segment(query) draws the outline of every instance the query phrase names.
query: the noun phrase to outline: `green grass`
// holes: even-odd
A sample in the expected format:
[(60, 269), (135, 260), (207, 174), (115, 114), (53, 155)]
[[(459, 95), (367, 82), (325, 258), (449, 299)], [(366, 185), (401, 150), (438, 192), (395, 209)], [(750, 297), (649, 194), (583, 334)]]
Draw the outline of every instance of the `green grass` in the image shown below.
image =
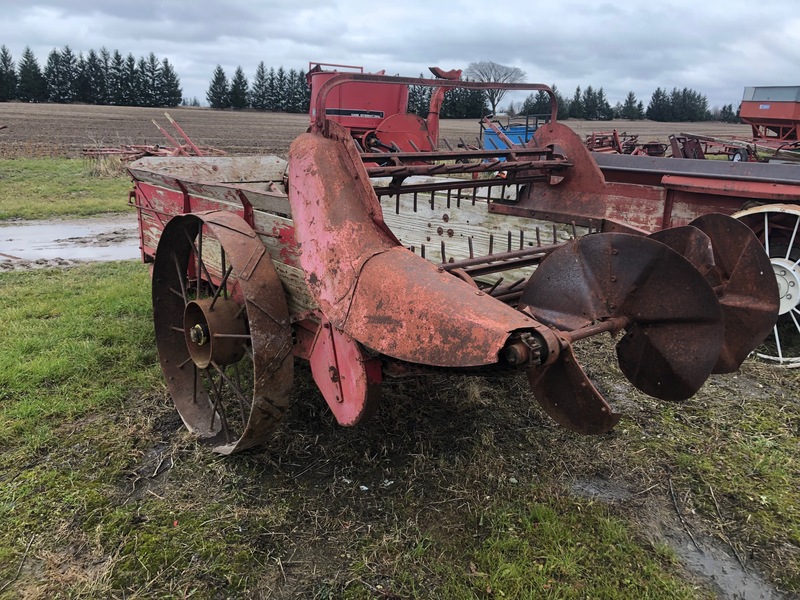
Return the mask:
[[(221, 591), (225, 597), (251, 597), (283, 588), (303, 597), (372, 598), (379, 585), (400, 597), (615, 597), (691, 597), (693, 588), (669, 554), (638, 539), (622, 520), (588, 501), (579, 501), (550, 483), (497, 481), (490, 473), (499, 463), (493, 438), (481, 434), (479, 446), (444, 443), (459, 434), (446, 430), (433, 448), (438, 416), (424, 421), (431, 430), (408, 438), (409, 423), (419, 416), (405, 401), (406, 388), (398, 388), (386, 414), (365, 429), (346, 430), (335, 426), (306, 373), (298, 373), (295, 411), (268, 449), (230, 458), (214, 457), (183, 430), (165, 393), (156, 359), (146, 266), (125, 262), (0, 275), (0, 440), (0, 587), (11, 582), (0, 597), (209, 597)], [(384, 467), (389, 443), (401, 446), (396, 472), (397, 486), (385, 494), (377, 484), (366, 494), (348, 480)], [(448, 490), (435, 491), (444, 482), (468, 495), (466, 501), (450, 505)], [(318, 474), (315, 467), (332, 461), (332, 472)], [(433, 498), (412, 490), (432, 489)]]
[(128, 191), (131, 187), (130, 178), (124, 175), (96, 175), (96, 165), (83, 160), (59, 158), (46, 158), (20, 159), (0, 159), (0, 220), (15, 218), (24, 219), (43, 219), (61, 217), (75, 217), (129, 211), (126, 202)]
[(147, 268), (140, 264), (122, 262), (79, 267), (67, 270), (15, 272), (0, 275), (0, 329), (3, 333), (3, 343), (0, 347), (0, 438), (7, 444), (33, 450), (48, 442), (55, 428), (94, 409), (124, 403), (133, 389), (149, 388), (159, 381), (159, 374), (154, 364), (155, 355), (149, 304), (146, 300), (150, 285)]
[[(743, 365), (743, 374), (762, 370), (774, 384), (763, 390), (758, 388), (747, 393), (732, 387), (725, 377), (715, 377), (709, 382), (696, 400), (683, 406), (665, 405), (661, 413), (664, 432), (659, 440), (649, 439), (644, 443), (641, 458), (665, 461), (673, 466), (675, 482), (691, 492), (691, 506), (738, 539), (743, 554), (751, 554), (774, 565), (773, 576), (789, 589), (800, 590), (800, 552), (791, 549), (800, 549), (800, 406), (798, 400), (800, 373), (796, 370), (776, 369), (750, 362)], [(781, 558), (774, 564), (763, 550), (773, 546)], [(716, 400), (724, 398), (729, 405), (723, 408)]]
[[(297, 366), (292, 407), (266, 448), (225, 458), (212, 455), (184, 430), (165, 391), (156, 358), (147, 267), (125, 262), (0, 275), (0, 561), (0, 597), (127, 598), (287, 597), (328, 598), (705, 598), (713, 595), (688, 575), (673, 553), (648, 530), (649, 500), (673, 515), (665, 484), (671, 478), (697, 536), (723, 533), (741, 549), (750, 569), (763, 568), (787, 590), (797, 590), (797, 559), (786, 549), (797, 542), (798, 504), (797, 374), (766, 375), (750, 364), (738, 377), (764, 382), (764, 388), (726, 388), (728, 379), (716, 376), (697, 398), (677, 407), (625, 392), (628, 403), (637, 403), (613, 435), (584, 439), (553, 426), (533, 404), (524, 378), (492, 379), (434, 376), (421, 380), (387, 381), (380, 415), (356, 428), (337, 427), (304, 366)], [(628, 484), (632, 499), (608, 504), (571, 493), (570, 480), (594, 476)], [(603, 387), (608, 354), (598, 346), (590, 369)], [(712, 486), (725, 522), (720, 526), (708, 487)]]
[[(536, 484), (506, 488), (500, 496), (477, 503), (458, 534), (445, 533), (434, 526), (423, 531), (409, 526), (388, 545), (383, 539), (364, 546), (370, 558), (356, 567), (354, 580), (343, 595), (350, 598), (373, 598), (376, 586), (365, 582), (380, 574), (393, 583), (391, 590), (400, 597), (426, 598), (433, 591), (436, 598), (504, 598), (527, 599), (551, 598), (576, 599), (595, 598), (690, 599), (713, 596), (685, 580), (678, 561), (668, 548), (643, 543), (632, 535), (629, 526), (601, 505), (576, 498), (556, 487)], [(383, 552), (375, 553), (375, 547), (383, 547)]]
[[(583, 459), (605, 462), (657, 483), (667, 496), (665, 484), (671, 479), (686, 513), (699, 520), (697, 527), (704, 533), (722, 541), (724, 547), (734, 546), (739, 554), (768, 572), (773, 582), (794, 593), (800, 592), (800, 414), (800, 369), (782, 369), (747, 359), (738, 373), (724, 376), (713, 375), (694, 397), (683, 403), (658, 402), (637, 392), (625, 394), (620, 400), (638, 409), (629, 410), (617, 429), (625, 432), (599, 448), (586, 447)], [(596, 360), (592, 365), (591, 374), (596, 381), (612, 381), (613, 366)], [(581, 355), (588, 362), (590, 354)]]

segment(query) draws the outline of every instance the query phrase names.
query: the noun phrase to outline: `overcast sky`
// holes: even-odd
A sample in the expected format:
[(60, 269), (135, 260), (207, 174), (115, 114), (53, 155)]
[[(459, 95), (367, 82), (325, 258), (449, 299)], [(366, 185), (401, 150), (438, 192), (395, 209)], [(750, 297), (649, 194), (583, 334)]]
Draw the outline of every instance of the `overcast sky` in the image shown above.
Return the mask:
[(433, 64), (449, 70), (485, 60), (522, 68), (528, 82), (555, 84), (568, 97), (579, 86), (603, 87), (612, 105), (632, 90), (646, 106), (655, 88), (689, 87), (706, 95), (711, 107), (740, 102), (745, 85), (800, 85), (800, 4), (795, 0), (612, 0), (435, 2), (431, 0), (380, 1), (284, 0), (255, 1), (163, 0), (0, 0), (0, 44), (6, 44), (17, 63), (26, 45), (31, 47), (43, 68), (50, 50), (68, 45), (77, 53), (104, 47), (137, 57), (151, 53), (170, 60), (180, 77), (184, 96), (198, 98), (203, 104), (214, 67), (219, 63), (230, 77), (240, 64), (250, 80), (259, 61), (271, 66), (307, 70), (309, 61), (363, 65), (367, 71), (386, 70), (387, 74), (416, 76)]

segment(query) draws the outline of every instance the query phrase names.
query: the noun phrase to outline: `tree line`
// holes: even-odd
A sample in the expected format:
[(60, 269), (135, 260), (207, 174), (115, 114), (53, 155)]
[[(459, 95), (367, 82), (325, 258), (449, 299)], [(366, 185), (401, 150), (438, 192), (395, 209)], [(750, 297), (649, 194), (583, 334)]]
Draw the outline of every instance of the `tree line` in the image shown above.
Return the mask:
[(110, 52), (104, 47), (98, 52), (92, 49), (85, 57), (81, 51), (77, 54), (67, 45), (62, 50), (52, 49), (43, 68), (30, 48), (26, 47), (17, 66), (7, 47), (3, 44), (0, 48), (0, 101), (18, 100), (28, 102), (79, 103), (109, 105), (167, 107), (177, 106), (181, 101), (182, 91), (179, 77), (167, 58), (159, 59), (152, 51), (147, 57), (141, 56), (137, 59), (130, 53), (125, 57), (117, 50)]
[[(670, 122), (699, 121), (719, 121), (735, 123), (739, 121), (738, 110), (734, 110), (732, 102), (719, 109), (710, 109), (706, 96), (694, 90), (687, 88), (680, 90), (676, 88), (669, 92), (659, 87), (653, 93), (647, 107), (638, 99), (633, 91), (628, 92), (624, 102), (618, 102), (612, 107), (602, 87), (594, 89), (591, 85), (582, 90), (579, 85), (571, 98), (565, 98), (554, 83), (551, 87), (556, 97), (558, 108), (557, 118), (561, 120), (574, 119), (601, 120), (623, 119), (632, 120), (642, 120), (646, 118), (653, 121)], [(518, 106), (511, 102), (506, 111), (510, 116), (523, 115), (541, 115), (550, 113), (550, 98), (546, 92), (541, 91), (531, 94)]]
[[(468, 118), (480, 118), (487, 114), (487, 108), (488, 100), (485, 92), (478, 90), (473, 90), (461, 88), (455, 88), (450, 90), (445, 94), (440, 111), (440, 117), (461, 119)], [(409, 86), (408, 111), (426, 117), (428, 113), (433, 88), (425, 86)], [(421, 73), (418, 78), (424, 78)]]
[[(50, 51), (43, 69), (29, 47), (25, 49), (17, 66), (6, 45), (0, 47), (0, 101), (10, 101), (103, 104), (134, 106), (154, 106), (199, 105), (197, 99), (182, 98), (180, 79), (167, 58), (160, 60), (154, 53), (136, 58), (130, 53), (125, 57), (117, 50), (110, 52), (105, 48), (77, 54), (68, 46)], [(631, 90), (623, 101), (611, 106), (603, 87), (577, 87), (572, 97), (565, 97), (554, 83), (552, 87), (558, 104), (558, 119), (610, 120), (615, 119), (667, 121), (671, 122), (719, 120), (736, 123), (739, 118), (731, 103), (720, 110), (709, 108), (706, 96), (689, 88), (667, 90), (659, 87), (653, 93), (647, 106)], [(212, 108), (254, 109), (305, 114), (309, 110), (310, 94), (304, 70), (266, 67), (263, 61), (258, 64), (251, 83), (239, 65), (230, 81), (219, 64), (213, 72), (206, 99)], [(441, 118), (481, 118), (496, 108), (502, 94), (491, 94), (479, 90), (453, 89), (446, 94), (440, 114)], [(539, 90), (518, 104), (511, 102), (506, 111), (510, 116), (550, 114), (549, 95)], [(525, 76), (518, 68), (509, 76), (502, 65), (475, 63), (466, 71), (480, 81), (485, 76), (513, 82)], [(425, 86), (411, 86), (409, 90), (409, 111), (426, 117), (432, 89)], [(489, 65), (495, 69), (484, 72), (476, 67)]]
[(241, 66), (237, 67), (230, 82), (223, 68), (219, 64), (215, 69), (206, 96), (209, 106), (216, 109), (249, 109), (296, 113), (305, 113), (309, 111), (310, 89), (306, 81), (305, 71), (292, 69), (286, 70), (283, 66), (267, 69), (262, 60), (257, 66), (252, 82), (250, 84)]

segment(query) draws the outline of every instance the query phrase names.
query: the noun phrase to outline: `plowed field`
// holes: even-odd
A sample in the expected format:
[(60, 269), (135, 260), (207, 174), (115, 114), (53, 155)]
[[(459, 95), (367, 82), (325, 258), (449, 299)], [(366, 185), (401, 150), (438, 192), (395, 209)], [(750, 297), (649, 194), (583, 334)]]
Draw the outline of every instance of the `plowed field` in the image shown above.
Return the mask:
[[(0, 157), (29, 156), (78, 156), (84, 148), (125, 144), (170, 144), (153, 123), (154, 118), (174, 136), (175, 131), (170, 127), (162, 109), (126, 107), (41, 104), (0, 103), (0, 125), (7, 125), (7, 129), (0, 130)], [(307, 115), (248, 111), (220, 111), (202, 108), (173, 108), (168, 111), (197, 145), (215, 147), (233, 154), (285, 154), (292, 140), (308, 127)], [(659, 140), (666, 142), (668, 134), (686, 132), (726, 137), (749, 135), (749, 126), (717, 123), (659, 123), (647, 121), (612, 121), (608, 122), (568, 120), (567, 124), (580, 134), (617, 129), (620, 133), (639, 134), (639, 141)], [(480, 128), (477, 119), (442, 121), (441, 137), (457, 141), (460, 137), (470, 143), (478, 136)]]

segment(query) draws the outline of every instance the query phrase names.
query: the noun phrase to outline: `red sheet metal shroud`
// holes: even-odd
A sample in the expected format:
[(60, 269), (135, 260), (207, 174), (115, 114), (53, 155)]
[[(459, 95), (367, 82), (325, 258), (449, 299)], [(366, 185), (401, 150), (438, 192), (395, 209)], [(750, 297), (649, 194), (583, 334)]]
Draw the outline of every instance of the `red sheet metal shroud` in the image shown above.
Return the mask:
[(369, 348), (393, 358), (426, 365), (450, 367), (470, 367), (498, 363), (498, 354), (513, 331), (536, 330), (550, 342), (545, 346), (557, 347), (553, 333), (532, 319), (447, 273), (402, 246), (383, 222), (381, 209), (364, 167), (346, 131), (329, 121), (327, 137), (317, 133), (303, 134), (294, 141), (290, 149), (289, 194), (297, 241), (301, 247), (300, 261), (308, 285), (321, 310), (332, 324)]

